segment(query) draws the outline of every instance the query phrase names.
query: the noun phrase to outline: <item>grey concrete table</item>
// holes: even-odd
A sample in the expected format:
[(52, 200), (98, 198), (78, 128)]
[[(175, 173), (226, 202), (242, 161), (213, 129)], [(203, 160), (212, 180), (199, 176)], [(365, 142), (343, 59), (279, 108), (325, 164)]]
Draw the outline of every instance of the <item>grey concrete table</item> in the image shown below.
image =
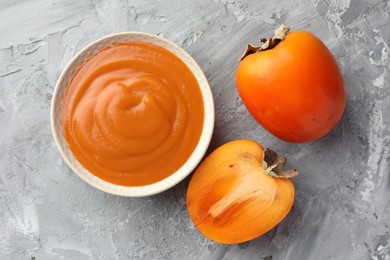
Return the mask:
[[(165, 259), (272, 259), (356, 259), (390, 259), (390, 104), (389, 77), (390, 5), (388, 1), (370, 0), (296, 0), (288, 1), (190, 0), (160, 1), (131, 0), (127, 1), (33, 0), (0, 0), (0, 259)], [(175, 42), (188, 51), (202, 67), (212, 87), (216, 106), (216, 124), (210, 150), (230, 140), (245, 138), (253, 139), (280, 152), (289, 158), (291, 166), (300, 169), (301, 173), (295, 180), (297, 195), (292, 211), (282, 223), (262, 237), (243, 244), (227, 246), (214, 243), (202, 236), (191, 223), (186, 210), (185, 194), (189, 178), (161, 195), (135, 199), (113, 196), (92, 188), (76, 176), (62, 160), (54, 144), (50, 129), (49, 112), (53, 89), (60, 72), (75, 53), (91, 41), (110, 33), (129, 30), (142, 31), (157, 34)], [(255, 42), (259, 36), (270, 36), (274, 30), (282, 21), (296, 29), (305, 29), (316, 33), (335, 55), (345, 79), (348, 97), (346, 111), (339, 125), (326, 138), (306, 144), (296, 145), (278, 140), (269, 134), (251, 118), (238, 96), (235, 85), (235, 72), (238, 58), (247, 42)]]

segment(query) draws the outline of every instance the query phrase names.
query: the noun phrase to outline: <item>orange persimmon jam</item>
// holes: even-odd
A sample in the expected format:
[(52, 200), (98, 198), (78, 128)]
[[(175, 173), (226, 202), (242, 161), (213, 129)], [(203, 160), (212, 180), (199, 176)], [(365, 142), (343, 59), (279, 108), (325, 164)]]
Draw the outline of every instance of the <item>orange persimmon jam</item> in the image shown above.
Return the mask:
[(120, 42), (105, 47), (94, 54), (81, 64), (68, 83), (63, 99), (61, 117), (62, 130), (70, 150), (83, 167), (101, 179), (114, 184), (125, 186), (142, 186), (155, 183), (175, 173), (189, 158), (198, 144), (203, 129), (204, 113), (204, 106), (200, 87), (194, 75), (182, 60), (169, 51), (153, 43), (139, 42)]

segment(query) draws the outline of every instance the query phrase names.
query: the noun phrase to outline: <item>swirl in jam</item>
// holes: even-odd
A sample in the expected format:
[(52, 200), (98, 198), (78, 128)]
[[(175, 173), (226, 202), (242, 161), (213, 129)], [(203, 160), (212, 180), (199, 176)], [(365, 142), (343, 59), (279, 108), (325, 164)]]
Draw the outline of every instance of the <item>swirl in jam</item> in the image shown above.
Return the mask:
[(63, 133), (69, 148), (81, 165), (96, 176), (111, 183), (126, 186), (142, 186), (157, 182), (176, 172), (188, 159), (195, 149), (200, 138), (203, 127), (204, 115), (204, 107), (200, 87), (195, 77), (187, 66), (175, 55), (169, 51), (152, 43), (138, 42), (122, 42), (113, 44), (100, 50), (82, 63), (70, 80), (63, 99), (61, 118)]

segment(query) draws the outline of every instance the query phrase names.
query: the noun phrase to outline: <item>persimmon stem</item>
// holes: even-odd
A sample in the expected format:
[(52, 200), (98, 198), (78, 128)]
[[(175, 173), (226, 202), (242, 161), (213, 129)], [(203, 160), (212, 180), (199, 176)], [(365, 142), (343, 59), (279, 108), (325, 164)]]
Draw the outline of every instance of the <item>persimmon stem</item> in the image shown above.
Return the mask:
[(272, 176), (276, 176), (276, 175), (273, 171), (273, 169), (277, 167), (277, 165), (275, 164), (268, 166), (268, 165), (264, 160), (263, 162), (263, 167), (268, 175)]
[(285, 169), (283, 168), (287, 160), (286, 158), (279, 155), (275, 152), (268, 148), (264, 151), (263, 167), (268, 175), (275, 178), (291, 178), (299, 174), (299, 172), (295, 169)]
[(275, 29), (275, 33), (274, 37), (268, 39), (262, 38), (258, 41), (264, 44), (262, 46), (258, 46), (250, 44), (249, 43), (245, 52), (240, 59), (240, 61), (242, 60), (249, 55), (255, 53), (262, 51), (267, 50), (274, 48), (277, 44), (285, 38), (288, 33), (289, 33), (290, 29), (289, 27), (283, 24), (276, 30)]

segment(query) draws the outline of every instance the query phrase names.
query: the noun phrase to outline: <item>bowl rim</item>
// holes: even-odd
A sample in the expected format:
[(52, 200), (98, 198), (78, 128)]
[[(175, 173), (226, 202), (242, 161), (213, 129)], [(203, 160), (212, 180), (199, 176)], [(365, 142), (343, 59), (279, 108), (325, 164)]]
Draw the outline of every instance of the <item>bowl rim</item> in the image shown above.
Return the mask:
[[(209, 83), (203, 71), (193, 57), (177, 44), (160, 36), (144, 32), (131, 31), (110, 34), (93, 41), (77, 52), (63, 69), (55, 85), (51, 102), (50, 115), (50, 122), (53, 138), (59, 152), (62, 158), (75, 174), (90, 185), (104, 192), (116, 195), (128, 197), (142, 197), (154, 195), (165, 191), (176, 185), (188, 176), (198, 165), (204, 156), (208, 148), (213, 134), (215, 121), (215, 112), (213, 96)], [(82, 56), (95, 46), (107, 40), (113, 39), (115, 43), (124, 41), (115, 41), (116, 38), (122, 37), (144, 37), (151, 40), (151, 42), (171, 52), (181, 60), (188, 67), (195, 77), (199, 85), (202, 96), (204, 111), (204, 116), (203, 127), (199, 141), (193, 152), (187, 160), (177, 171), (166, 178), (158, 182), (143, 186), (124, 186), (115, 184), (102, 180), (87, 170), (81, 165), (67, 146), (67, 142), (65, 141), (65, 149), (61, 144), (61, 139), (65, 140), (61, 130), (57, 131), (56, 122), (61, 115), (56, 115), (55, 110), (57, 106), (62, 106), (63, 95), (59, 99), (58, 95), (65, 92), (68, 81), (64, 82), (68, 72), (75, 66), (80, 66), (76, 63)], [(105, 44), (97, 49), (94, 52), (108, 45), (109, 44)], [(88, 58), (93, 53), (89, 53), (86, 58)], [(141, 40), (127, 40), (128, 42)], [(67, 154), (74, 158), (68, 158)], [(64, 151), (68, 149), (68, 154)]]

